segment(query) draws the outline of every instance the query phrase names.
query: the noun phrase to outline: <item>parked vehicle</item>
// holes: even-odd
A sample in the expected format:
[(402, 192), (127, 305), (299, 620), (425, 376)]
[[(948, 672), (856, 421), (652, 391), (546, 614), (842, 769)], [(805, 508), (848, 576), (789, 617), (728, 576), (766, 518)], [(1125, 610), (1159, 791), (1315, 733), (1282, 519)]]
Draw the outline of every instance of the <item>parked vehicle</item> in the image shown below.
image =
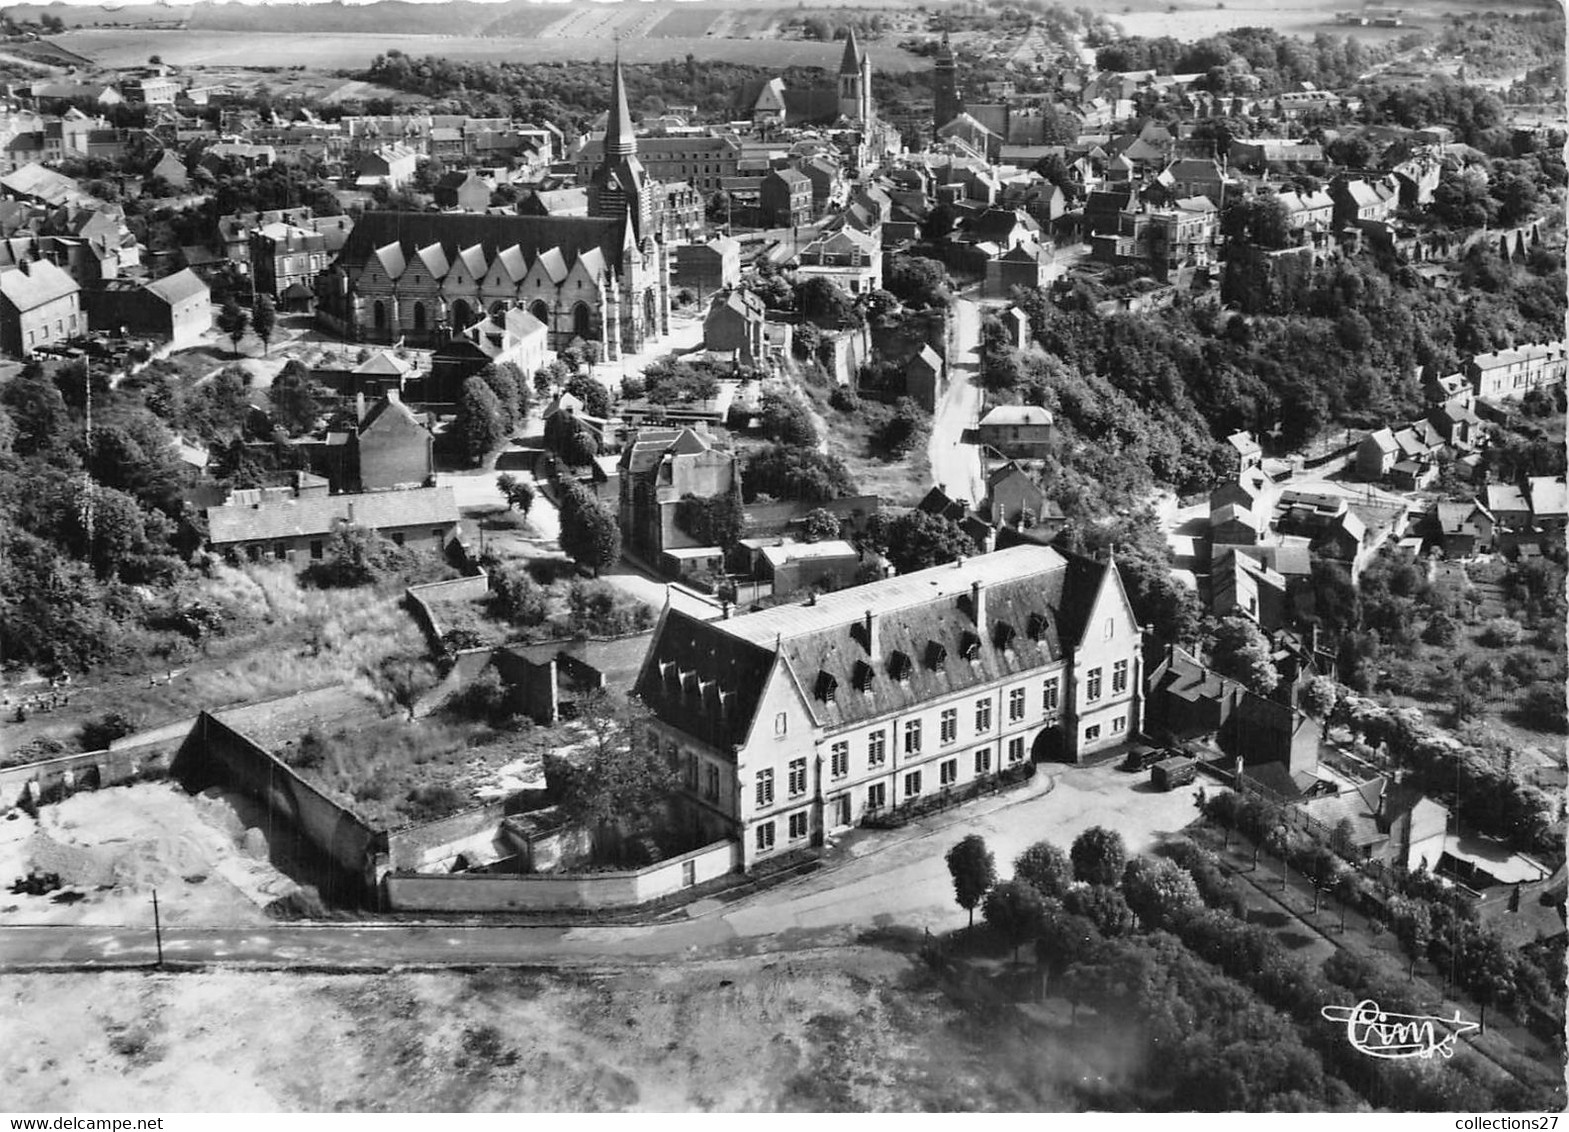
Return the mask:
[(1159, 789), (1167, 791), (1193, 781), (1197, 775), (1198, 763), (1190, 758), (1177, 756), (1164, 758), (1154, 764), (1151, 770), (1151, 782)]
[(1122, 764), (1123, 769), (1136, 772), (1147, 770), (1167, 756), (1167, 752), (1142, 744), (1136, 744), (1129, 750)]

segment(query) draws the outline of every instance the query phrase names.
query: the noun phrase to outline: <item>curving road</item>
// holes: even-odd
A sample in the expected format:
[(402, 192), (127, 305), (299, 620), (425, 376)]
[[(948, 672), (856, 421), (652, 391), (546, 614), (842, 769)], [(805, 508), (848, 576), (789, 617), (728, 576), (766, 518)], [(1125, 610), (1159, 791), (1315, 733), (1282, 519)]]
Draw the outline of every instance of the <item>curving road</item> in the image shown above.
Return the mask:
[[(891, 832), (854, 831), (828, 849), (829, 867), (728, 902), (713, 898), (699, 900), (655, 923), (628, 925), (477, 926), (465, 923), (279, 923), (258, 929), (181, 927), (164, 931), (164, 957), (172, 964), (378, 970), (394, 967), (495, 965), (586, 965), (667, 960), (700, 954), (786, 950), (851, 943), (867, 931), (893, 926), (946, 932), (966, 922), (955, 902), (944, 854), (963, 834), (984, 836), (1002, 872), (1025, 847), (1044, 838), (1064, 847), (1092, 824), (1118, 829), (1132, 852), (1146, 851), (1161, 835), (1183, 828), (1198, 815), (1194, 801), (1199, 782), (1167, 793), (1152, 792), (1145, 778), (1105, 764), (1093, 767), (1043, 767), (1032, 782), (1014, 791), (975, 801)], [(148, 929), (105, 926), (0, 928), (0, 970), (150, 965), (156, 958), (156, 940)]]

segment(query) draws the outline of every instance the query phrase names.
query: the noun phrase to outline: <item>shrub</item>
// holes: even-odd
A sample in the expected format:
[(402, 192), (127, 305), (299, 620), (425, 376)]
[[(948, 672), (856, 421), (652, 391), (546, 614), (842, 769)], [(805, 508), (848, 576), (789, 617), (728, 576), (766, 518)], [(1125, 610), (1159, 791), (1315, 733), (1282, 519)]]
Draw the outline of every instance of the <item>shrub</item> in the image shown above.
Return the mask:
[(83, 725), (77, 737), (83, 751), (97, 751), (107, 749), (113, 741), (135, 732), (137, 726), (129, 717), (119, 712), (108, 712)]
[(455, 812), (463, 807), (465, 799), (456, 789), (446, 784), (420, 786), (409, 791), (399, 809), (413, 824), (435, 820)]
[(450, 713), (464, 718), (496, 723), (504, 721), (511, 713), (510, 702), (510, 690), (495, 667), (485, 670), (469, 684), (456, 693), (447, 701), (446, 708)]
[(856, 413), (861, 407), (860, 398), (849, 385), (837, 386), (830, 396), (829, 403), (834, 409), (847, 413)]
[(1485, 625), (1479, 639), (1481, 644), (1495, 648), (1508, 648), (1518, 644), (1524, 635), (1523, 627), (1514, 618), (1500, 617), (1489, 620)]

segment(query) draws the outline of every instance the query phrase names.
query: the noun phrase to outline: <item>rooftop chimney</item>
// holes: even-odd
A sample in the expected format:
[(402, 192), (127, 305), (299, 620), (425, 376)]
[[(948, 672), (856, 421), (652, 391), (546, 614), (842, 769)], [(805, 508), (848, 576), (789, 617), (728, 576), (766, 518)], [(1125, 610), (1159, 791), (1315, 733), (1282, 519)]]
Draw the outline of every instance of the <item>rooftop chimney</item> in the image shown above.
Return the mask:
[(871, 609), (867, 609), (864, 614), (864, 642), (868, 655), (875, 659), (878, 654), (878, 644), (877, 625), (875, 615)]
[(981, 582), (978, 580), (971, 583), (971, 611), (974, 622), (978, 629), (983, 629), (986, 623), (985, 610), (985, 591)]
[(363, 391), (358, 391), (355, 396), (355, 401), (356, 423), (359, 424), (363, 423), (366, 416), (366, 408), (365, 399)]

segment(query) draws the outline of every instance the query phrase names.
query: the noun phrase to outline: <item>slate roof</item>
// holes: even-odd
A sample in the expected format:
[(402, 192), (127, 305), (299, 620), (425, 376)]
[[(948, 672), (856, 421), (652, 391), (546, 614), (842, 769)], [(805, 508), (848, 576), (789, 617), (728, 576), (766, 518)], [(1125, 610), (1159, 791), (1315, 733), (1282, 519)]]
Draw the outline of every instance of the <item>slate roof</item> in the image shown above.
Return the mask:
[[(812, 606), (794, 604), (708, 623), (668, 608), (637, 684), (637, 694), (659, 718), (722, 749), (745, 743), (760, 699), (777, 664), (793, 679), (818, 726), (833, 729), (889, 715), (973, 687), (987, 686), (1063, 659), (1079, 642), (1107, 566), (1037, 545), (1020, 546), (820, 596)], [(971, 583), (983, 585), (986, 625), (976, 626), (969, 611)], [(869, 656), (862, 619), (869, 609), (877, 622), (877, 653)], [(908, 675), (902, 680), (891, 674), (902, 656)]]
[(210, 294), (208, 285), (190, 269), (186, 269), (146, 285), (146, 290), (172, 306), (198, 296)]
[(219, 547), (243, 542), (276, 540), (329, 534), (337, 523), (351, 521), (357, 525), (378, 529), (423, 525), (446, 526), (459, 522), (459, 513), (451, 487), (434, 487), (408, 490), (321, 496), (292, 497), (263, 503), (263, 493), (258, 490), (231, 492), (228, 503), (207, 509), (211, 544)]
[(28, 265), (27, 269), (0, 272), (0, 294), (20, 312), (29, 311), (60, 298), (80, 292), (80, 288), (76, 281), (62, 269), (47, 261), (36, 261)]
[(380, 254), (392, 278), (400, 275), (405, 264), (423, 251), (433, 263), (445, 264), (462, 249), (480, 245), (486, 262), (493, 262), (498, 254), (515, 246), (529, 259), (557, 250), (574, 260), (591, 249), (601, 252), (608, 261), (619, 262), (625, 219), (474, 213), (423, 213), (372, 211), (361, 215), (343, 248), (341, 262), (357, 266)]

